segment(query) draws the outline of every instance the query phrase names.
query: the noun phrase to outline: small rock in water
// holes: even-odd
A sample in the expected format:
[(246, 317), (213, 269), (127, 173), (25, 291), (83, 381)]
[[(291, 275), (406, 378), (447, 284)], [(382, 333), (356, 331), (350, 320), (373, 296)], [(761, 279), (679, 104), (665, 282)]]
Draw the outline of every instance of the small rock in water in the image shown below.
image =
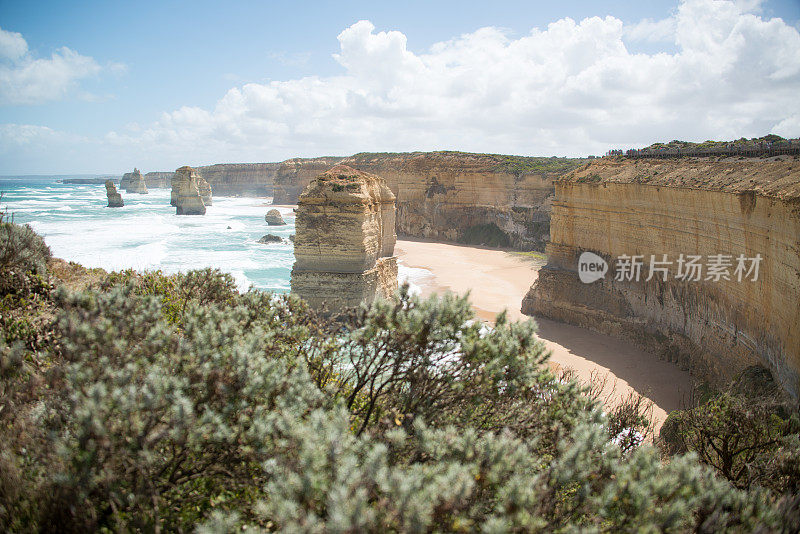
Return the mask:
[(229, 230), (233, 228), (231, 226), (227, 226), (226, 230), (227, 229)]
[(275, 226), (286, 225), (286, 223), (282, 217), (280, 212), (276, 209), (271, 209), (273, 210), (269, 210), (265, 216), (265, 220), (269, 226)]
[(267, 234), (258, 240), (258, 243), (266, 244), (271, 243), (279, 243), (284, 242), (282, 238), (278, 236), (270, 234)]

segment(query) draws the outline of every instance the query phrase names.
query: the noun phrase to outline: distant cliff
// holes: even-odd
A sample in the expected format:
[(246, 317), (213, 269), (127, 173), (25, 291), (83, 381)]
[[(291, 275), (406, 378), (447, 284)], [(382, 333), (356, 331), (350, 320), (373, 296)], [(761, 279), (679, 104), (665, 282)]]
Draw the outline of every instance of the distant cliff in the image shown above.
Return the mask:
[[(771, 369), (775, 377), (796, 399), (800, 394), (800, 180), (800, 162), (797, 158), (783, 160), (718, 158), (648, 159), (605, 158), (592, 162), (556, 182), (547, 264), (521, 305), (523, 313), (549, 317), (630, 339), (672, 360), (677, 360), (710, 381), (725, 382), (749, 365), (759, 364)], [(577, 259), (585, 252), (595, 253), (610, 265), (605, 277), (592, 283), (581, 283)], [(640, 275), (633, 279), (631, 269), (619, 268), (638, 255), (643, 263)], [(700, 273), (686, 266), (690, 256), (699, 256)], [(738, 272), (740, 254), (748, 272), (758, 262), (758, 273)], [(660, 270), (649, 276), (652, 259)]]
[(586, 160), (559, 158), (542, 158), (447, 152), (415, 153), (362, 153), (346, 158), (293, 159), (282, 162), (276, 174), (274, 203), (279, 204), (294, 204), (300, 193), (317, 174), (338, 163), (383, 177), (397, 198), (397, 231), (399, 235), (528, 249), (542, 248), (549, 234), (549, 200), (554, 190), (553, 179), (581, 165)]
[(198, 174), (208, 182), (217, 196), (272, 196), (275, 174), (281, 163), (240, 163), (236, 164), (218, 164), (207, 166), (195, 167)]
[(145, 184), (149, 188), (167, 188), (171, 187), (171, 181), (173, 172), (149, 172), (144, 175)]
[(274, 185), (273, 204), (296, 204), (301, 193), (309, 184), (316, 177), (340, 162), (344, 158), (336, 157), (320, 157), (318, 158), (296, 158), (287, 160), (277, 164)]

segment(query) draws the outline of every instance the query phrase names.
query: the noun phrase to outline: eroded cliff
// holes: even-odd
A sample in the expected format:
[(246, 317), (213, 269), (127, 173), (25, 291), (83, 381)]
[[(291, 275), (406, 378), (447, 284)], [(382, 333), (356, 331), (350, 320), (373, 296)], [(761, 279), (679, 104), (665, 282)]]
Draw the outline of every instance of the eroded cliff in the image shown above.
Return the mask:
[(167, 188), (171, 186), (171, 180), (174, 173), (172, 172), (167, 172), (156, 171), (152, 172), (149, 172), (144, 175), (144, 178), (147, 188)]
[(298, 200), (294, 254), (296, 259), (291, 276), (292, 291), (307, 301), (312, 307), (319, 308), (324, 303), (333, 310), (371, 302), (378, 296), (389, 297), (397, 287), (397, 266), (394, 248), (396, 239), (394, 224), (395, 197), (380, 177), (338, 165), (319, 175), (308, 185)]
[(239, 163), (237, 164), (219, 164), (197, 167), (198, 174), (208, 182), (217, 196), (273, 196), (273, 184), (276, 172), (281, 163)]
[[(400, 235), (526, 249), (542, 248), (549, 235), (549, 202), (553, 192), (553, 180), (581, 164), (584, 160), (560, 158), (539, 158), (453, 152), (380, 154), (362, 153), (341, 160), (342, 164), (383, 177), (397, 198), (397, 231)], [(274, 203), (290, 204), (295, 202), (300, 192), (319, 172), (338, 162), (338, 158), (291, 159), (281, 164), (276, 176)]]
[(334, 157), (321, 157), (317, 158), (294, 158), (278, 163), (274, 181), (274, 189), (273, 204), (295, 204), (303, 191), (316, 177), (340, 162), (344, 158)]
[(176, 215), (204, 215), (206, 212), (206, 207), (204, 203), (200, 192), (198, 188), (198, 180), (200, 179), (193, 167), (185, 166), (176, 170), (172, 180), (172, 186), (171, 199), (172, 203), (176, 208)]
[(145, 181), (140, 171), (135, 168), (133, 172), (124, 174), (119, 186), (124, 189), (125, 189), (126, 193), (147, 194), (148, 192)]
[[(800, 162), (796, 159), (684, 159), (669, 160), (605, 158), (589, 163), (556, 182), (547, 265), (521, 304), (523, 313), (549, 317), (630, 339), (672, 360), (681, 362), (700, 376), (715, 382), (727, 381), (750, 364), (767, 365), (786, 390), (796, 398), (800, 392)], [(588, 250), (607, 261), (609, 272), (597, 282), (583, 283), (579, 279), (578, 258)], [(699, 256), (700, 272), (687, 276), (690, 256)], [(630, 268), (640, 255), (641, 275), (635, 279)], [(741, 260), (748, 272), (737, 270)], [(752, 272), (753, 263), (758, 263), (758, 274)]]

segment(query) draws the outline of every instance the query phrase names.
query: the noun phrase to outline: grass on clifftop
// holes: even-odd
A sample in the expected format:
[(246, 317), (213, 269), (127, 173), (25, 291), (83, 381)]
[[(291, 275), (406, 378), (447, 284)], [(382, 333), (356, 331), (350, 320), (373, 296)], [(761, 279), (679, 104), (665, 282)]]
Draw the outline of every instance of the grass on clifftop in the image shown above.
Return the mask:
[(515, 174), (564, 174), (588, 161), (584, 158), (580, 158), (525, 156), (506, 155), (483, 153), (473, 153), (457, 151), (434, 151), (430, 152), (407, 152), (359, 153), (350, 157), (358, 161), (387, 159), (415, 155), (444, 156), (485, 159), (494, 164), (493, 171)]

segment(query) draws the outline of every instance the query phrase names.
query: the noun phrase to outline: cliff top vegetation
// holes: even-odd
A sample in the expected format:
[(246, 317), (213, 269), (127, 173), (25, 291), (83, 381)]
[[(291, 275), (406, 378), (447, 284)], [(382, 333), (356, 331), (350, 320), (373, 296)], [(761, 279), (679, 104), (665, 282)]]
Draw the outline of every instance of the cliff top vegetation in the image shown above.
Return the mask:
[(430, 152), (369, 153), (365, 152), (356, 154), (345, 159), (351, 160), (358, 164), (370, 163), (401, 158), (429, 158), (434, 161), (443, 160), (462, 159), (472, 164), (476, 163), (485, 165), (488, 172), (505, 172), (513, 174), (552, 174), (559, 175), (567, 172), (588, 161), (583, 158), (521, 156), (453, 151), (434, 151)]

